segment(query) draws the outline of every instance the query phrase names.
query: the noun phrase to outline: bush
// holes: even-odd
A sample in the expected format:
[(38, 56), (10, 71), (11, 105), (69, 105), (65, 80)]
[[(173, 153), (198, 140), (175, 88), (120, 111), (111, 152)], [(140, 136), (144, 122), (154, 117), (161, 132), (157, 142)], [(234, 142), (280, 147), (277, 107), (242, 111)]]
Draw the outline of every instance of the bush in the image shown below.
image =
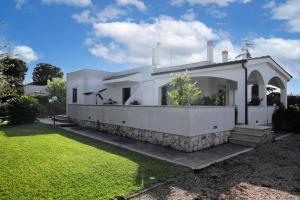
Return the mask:
[(0, 117), (8, 116), (7, 115), (7, 113), (6, 104), (0, 102)]
[(277, 109), (274, 112), (272, 118), (272, 126), (273, 130), (285, 131), (296, 132), (300, 133), (300, 111), (296, 109), (291, 108), (285, 109), (283, 105), (279, 105)]
[(38, 116), (41, 117), (46, 117), (51, 115), (54, 113), (52, 113), (48, 97), (49, 96), (43, 95), (38, 94), (33, 97), (38, 101)]
[(7, 103), (7, 111), (9, 118), (10, 125), (11, 124), (20, 124), (31, 123), (35, 121), (37, 117), (38, 113), (38, 102), (34, 97), (26, 95), (21, 96), (10, 99)]

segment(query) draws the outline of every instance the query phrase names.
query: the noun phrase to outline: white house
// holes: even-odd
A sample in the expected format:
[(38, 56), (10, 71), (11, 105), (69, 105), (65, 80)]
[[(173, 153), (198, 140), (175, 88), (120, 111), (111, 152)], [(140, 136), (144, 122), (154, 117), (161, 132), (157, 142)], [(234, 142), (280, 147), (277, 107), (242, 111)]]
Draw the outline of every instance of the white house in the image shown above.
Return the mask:
[(47, 95), (47, 93), (45, 87), (46, 86), (40, 85), (34, 85), (31, 83), (24, 85), (24, 92), (25, 94), (36, 95), (36, 94)]
[[(271, 117), (275, 106), (267, 106), (267, 86), (274, 86), (280, 93), (280, 100), (286, 107), (287, 103), (287, 82), (293, 77), (269, 56), (238, 60), (228, 61), (228, 51), (223, 51), (222, 63), (213, 63), (213, 45), (208, 41), (207, 60), (183, 65), (163, 67), (159, 65), (159, 47), (154, 49), (152, 65), (132, 69), (118, 72), (108, 72), (86, 69), (67, 74), (67, 99), (68, 115), (80, 124), (86, 126), (91, 126), (112, 132), (115, 132), (121, 128), (131, 128), (135, 130), (142, 130), (138, 136), (132, 136), (125, 130), (116, 133), (130, 137), (137, 138), (144, 141), (170, 146), (176, 149), (187, 151), (193, 151), (214, 145), (226, 142), (235, 124), (244, 124), (254, 126), (271, 123)], [(183, 73), (187, 70), (191, 78), (196, 81), (202, 91), (201, 96), (212, 96), (220, 92), (224, 95), (223, 106), (194, 106), (178, 108), (170, 105), (171, 101), (167, 96), (168, 86), (171, 80), (172, 73)], [(156, 139), (158, 134), (167, 134), (186, 137), (179, 141), (190, 145), (172, 146), (170, 141), (161, 141), (165, 139)], [(199, 137), (214, 134), (214, 142), (201, 142)], [(144, 130), (154, 132), (154, 139), (143, 139)], [(248, 105), (252, 99), (259, 99), (255, 106)], [(140, 106), (129, 106), (138, 102)], [(197, 139), (197, 146), (191, 141)], [(147, 131), (148, 137), (152, 138)], [(202, 145), (199, 146), (199, 140)]]

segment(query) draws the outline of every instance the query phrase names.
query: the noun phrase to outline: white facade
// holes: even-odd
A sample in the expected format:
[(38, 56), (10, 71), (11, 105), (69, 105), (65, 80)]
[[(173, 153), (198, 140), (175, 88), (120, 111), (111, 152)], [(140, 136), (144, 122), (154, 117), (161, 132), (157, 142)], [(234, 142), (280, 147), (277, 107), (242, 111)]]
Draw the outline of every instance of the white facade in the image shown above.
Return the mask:
[(45, 89), (45, 86), (39, 85), (34, 85), (28, 84), (24, 86), (24, 93), (27, 94), (34, 95), (39, 94), (46, 95), (47, 93)]
[[(179, 66), (163, 67), (155, 65), (147, 66), (115, 73), (92, 70), (81, 70), (67, 74), (67, 104), (98, 105), (106, 104), (110, 99), (120, 105), (128, 105), (134, 101), (138, 101), (140, 105), (150, 106), (151, 105), (162, 105), (162, 88), (170, 83), (172, 73), (183, 73), (187, 70), (190, 77), (197, 82), (202, 91), (201, 96), (210, 96), (214, 94), (221, 88), (225, 89), (226, 97), (226, 102), (225, 106), (235, 106), (237, 110), (238, 123), (245, 124), (265, 124), (270, 122), (270, 111), (274, 108), (268, 108), (267, 103), (267, 95), (266, 90), (268, 85), (272, 85), (280, 88), (281, 94), (281, 102), (287, 106), (287, 83), (292, 77), (269, 56), (264, 57), (220, 63), (200, 62)], [(247, 103), (251, 98), (251, 88), (257, 84), (259, 91), (260, 106), (248, 106)], [(72, 89), (76, 89), (76, 102), (73, 102), (74, 90)]]

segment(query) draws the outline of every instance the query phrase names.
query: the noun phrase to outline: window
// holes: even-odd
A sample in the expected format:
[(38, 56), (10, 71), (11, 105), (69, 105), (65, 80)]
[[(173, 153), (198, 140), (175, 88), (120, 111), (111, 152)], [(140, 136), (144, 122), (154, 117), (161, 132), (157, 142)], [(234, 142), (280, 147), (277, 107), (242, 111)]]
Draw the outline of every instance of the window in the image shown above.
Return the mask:
[(77, 88), (73, 88), (72, 93), (72, 101), (73, 103), (77, 103)]
[(130, 95), (131, 91), (130, 88), (123, 88), (123, 104), (125, 104), (125, 103), (129, 98), (131, 94)]
[(167, 86), (163, 86), (161, 89), (161, 105), (167, 105), (167, 96), (168, 98), (167, 93)]

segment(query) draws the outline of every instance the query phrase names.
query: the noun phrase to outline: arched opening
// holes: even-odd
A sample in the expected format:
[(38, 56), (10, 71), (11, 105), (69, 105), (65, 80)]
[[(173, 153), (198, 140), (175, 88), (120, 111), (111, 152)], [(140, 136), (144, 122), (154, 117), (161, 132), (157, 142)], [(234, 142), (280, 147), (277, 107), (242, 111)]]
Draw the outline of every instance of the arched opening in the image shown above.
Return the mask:
[(278, 105), (281, 103), (285, 105), (286, 101), (286, 88), (282, 80), (278, 77), (274, 77), (270, 79), (267, 85), (267, 105), (269, 106)]
[(247, 102), (248, 100), (248, 105), (255, 106), (263, 105), (262, 104), (263, 99), (264, 101), (265, 91), (265, 87), (263, 78), (261, 74), (256, 69), (249, 74), (248, 79), (247, 86), (248, 84), (248, 97)]

